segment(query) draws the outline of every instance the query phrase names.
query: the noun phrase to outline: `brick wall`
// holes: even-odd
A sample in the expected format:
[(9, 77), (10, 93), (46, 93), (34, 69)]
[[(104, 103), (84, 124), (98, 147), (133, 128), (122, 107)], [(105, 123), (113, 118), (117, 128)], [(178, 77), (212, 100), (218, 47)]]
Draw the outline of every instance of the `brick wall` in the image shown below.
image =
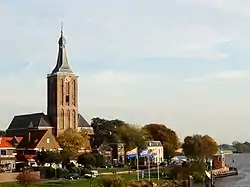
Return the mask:
[[(0, 183), (11, 182), (17, 181), (16, 180), (16, 178), (19, 174), (19, 172), (15, 172), (11, 173), (11, 172), (9, 173), (0, 173)], [(31, 172), (36, 175), (40, 178), (40, 173), (39, 171), (37, 172)]]

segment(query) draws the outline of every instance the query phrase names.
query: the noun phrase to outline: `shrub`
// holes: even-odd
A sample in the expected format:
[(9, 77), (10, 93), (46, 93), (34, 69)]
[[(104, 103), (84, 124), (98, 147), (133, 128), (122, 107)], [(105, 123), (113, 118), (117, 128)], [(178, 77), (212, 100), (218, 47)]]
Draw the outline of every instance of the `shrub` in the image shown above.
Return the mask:
[(51, 167), (41, 167), (40, 169), (41, 175), (43, 178), (50, 179), (55, 177), (55, 169)]
[(67, 174), (68, 176), (69, 171), (67, 169), (57, 168), (56, 171), (56, 176), (54, 177), (58, 178), (62, 178), (66, 176)]
[(80, 168), (80, 174), (82, 177), (85, 173), (86, 174), (90, 172), (90, 170), (86, 168)]
[(99, 180), (99, 184), (100, 184), (104, 187), (125, 187), (127, 186), (126, 183), (122, 177), (117, 175), (113, 175), (111, 176), (101, 177)]
[(17, 178), (16, 177), (18, 183), (24, 186), (28, 186), (27, 187), (31, 185), (39, 182), (39, 177), (29, 171), (24, 171), (18, 175)]
[(81, 173), (81, 169), (77, 167), (73, 166), (75, 167), (71, 167), (68, 169), (69, 173), (79, 173), (80, 174)]

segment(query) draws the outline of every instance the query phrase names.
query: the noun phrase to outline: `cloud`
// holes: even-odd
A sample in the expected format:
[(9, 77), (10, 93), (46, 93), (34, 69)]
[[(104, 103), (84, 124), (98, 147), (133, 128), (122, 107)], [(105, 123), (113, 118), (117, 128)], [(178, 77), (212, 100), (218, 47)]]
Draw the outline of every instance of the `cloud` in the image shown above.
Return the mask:
[[(36, 1), (28, 0), (23, 2), (13, 1), (1, 1), (0, 6), (1, 36), (0, 34), (1, 66), (0, 70), (1, 88), (0, 108), (1, 114), (0, 123), (3, 128), (7, 126), (13, 115), (38, 111), (46, 111), (46, 75), (54, 68), (58, 51), (57, 41), (60, 34), (60, 21), (64, 20), (64, 30), (67, 42), (67, 50), (70, 64), (79, 76), (80, 111), (88, 120), (95, 116), (114, 118), (119, 118), (128, 122), (141, 124), (153, 122), (165, 123), (179, 132), (182, 137), (195, 132), (210, 132), (219, 139), (216, 133), (221, 132), (231, 124), (240, 122), (243, 129), (248, 126), (248, 118), (250, 89), (240, 84), (217, 84), (217, 82), (224, 83), (235, 83), (248, 82), (250, 69), (249, 62), (249, 46), (250, 42), (248, 1), (228, 1), (182, 0), (171, 1), (159, 0), (155, 2), (150, 0), (126, 1), (109, 0), (103, 1), (74, 0), (74, 3), (65, 0), (43, 1)], [(233, 132), (230, 137), (223, 137), (226, 142), (237, 136)], [(186, 84), (195, 81), (202, 84)], [(234, 112), (229, 111), (233, 108), (238, 108)], [(234, 132), (233, 126), (230, 130)]]
[(185, 79), (185, 82), (195, 83), (212, 82), (229, 83), (239, 82), (246, 81), (250, 81), (250, 71), (248, 70), (227, 70), (223, 71), (220, 71), (206, 74), (200, 77), (196, 77), (190, 78)]

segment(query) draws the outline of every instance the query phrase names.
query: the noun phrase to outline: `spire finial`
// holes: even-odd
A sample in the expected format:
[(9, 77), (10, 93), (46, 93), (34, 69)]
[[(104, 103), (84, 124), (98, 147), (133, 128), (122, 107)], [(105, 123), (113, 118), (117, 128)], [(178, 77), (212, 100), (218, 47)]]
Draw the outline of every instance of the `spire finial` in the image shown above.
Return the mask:
[(61, 21), (61, 34), (63, 37), (63, 28), (64, 24), (63, 26), (63, 21)]

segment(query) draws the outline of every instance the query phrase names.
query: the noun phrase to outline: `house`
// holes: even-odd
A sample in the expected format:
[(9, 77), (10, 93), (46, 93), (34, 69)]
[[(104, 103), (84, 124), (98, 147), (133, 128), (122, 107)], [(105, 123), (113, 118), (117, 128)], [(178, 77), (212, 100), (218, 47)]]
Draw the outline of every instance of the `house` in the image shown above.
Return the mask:
[(148, 141), (147, 144), (147, 148), (149, 153), (153, 153), (152, 152), (156, 153), (156, 156), (153, 157), (152, 160), (153, 163), (157, 163), (158, 161), (158, 163), (164, 161), (164, 150), (162, 145), (160, 141)]
[(15, 170), (16, 161), (15, 154), (14, 152), (15, 148), (11, 143), (9, 138), (5, 137), (0, 137), (0, 168), (1, 168), (5, 170), (9, 170), (10, 171)]
[(103, 156), (107, 165), (112, 165), (113, 161), (113, 149), (108, 143), (104, 142), (98, 145), (99, 144), (93, 144), (93, 143), (91, 144), (92, 148), (92, 151), (95, 152), (96, 152)]
[(24, 136), (19, 144), (16, 148), (17, 154), (17, 158), (19, 161), (28, 162), (28, 165), (30, 165), (35, 162), (35, 159), (37, 152), (44, 150), (47, 151), (57, 151), (61, 150), (61, 148), (56, 140), (56, 139), (51, 132), (52, 131), (46, 130), (41, 130), (37, 131), (33, 131), (29, 132), (26, 136)]

